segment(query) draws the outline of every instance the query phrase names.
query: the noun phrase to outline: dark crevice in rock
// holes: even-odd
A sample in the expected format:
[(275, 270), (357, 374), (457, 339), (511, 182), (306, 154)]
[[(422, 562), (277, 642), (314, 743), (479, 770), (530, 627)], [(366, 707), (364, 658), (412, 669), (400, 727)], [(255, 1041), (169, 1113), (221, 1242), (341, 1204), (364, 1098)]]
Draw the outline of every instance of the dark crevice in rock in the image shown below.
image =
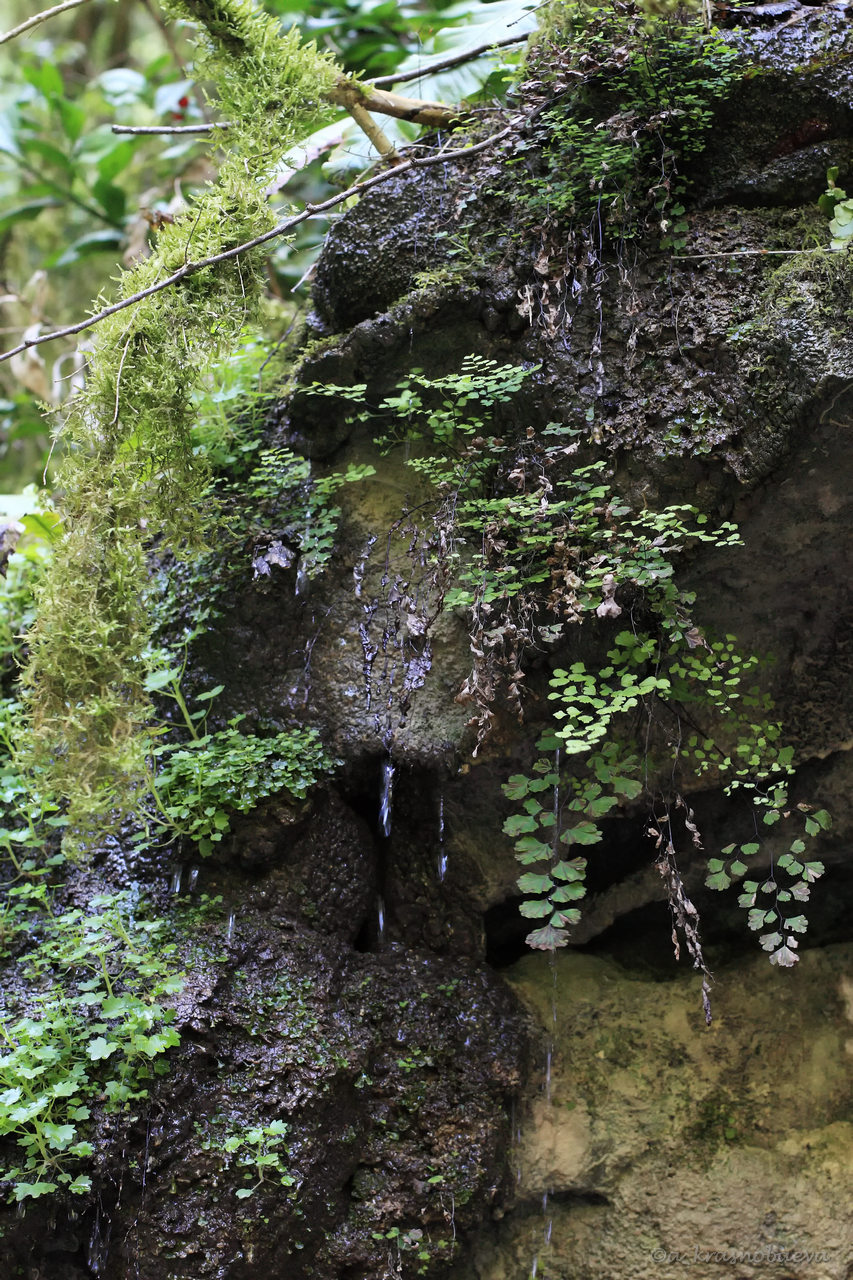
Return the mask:
[(354, 950), (360, 954), (365, 954), (375, 949), (375, 930), (373, 917), (370, 913), (364, 919), (359, 928), (352, 945)]
[(530, 929), (530, 923), (521, 916), (519, 909), (523, 899), (518, 896), (506, 899), (489, 908), (484, 914), (485, 952), (486, 962), (497, 971), (509, 967), (524, 956), (528, 951), (525, 938)]

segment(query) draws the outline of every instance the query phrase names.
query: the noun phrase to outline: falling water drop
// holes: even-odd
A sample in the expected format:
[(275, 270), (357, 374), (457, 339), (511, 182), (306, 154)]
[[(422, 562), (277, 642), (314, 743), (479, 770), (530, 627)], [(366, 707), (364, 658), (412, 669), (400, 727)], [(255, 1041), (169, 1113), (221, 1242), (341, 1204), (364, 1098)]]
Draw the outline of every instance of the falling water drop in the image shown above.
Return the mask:
[(438, 870), (438, 878), (440, 883), (444, 881), (447, 870), (447, 855), (445, 847), (444, 794), (442, 790), (439, 796), (439, 825), (438, 829), (439, 839)]
[(520, 1155), (521, 1141), (521, 1127), (517, 1102), (513, 1096), (510, 1105), (510, 1117), (509, 1115), (511, 1162), (514, 1168), (516, 1184), (520, 1184), (522, 1177), (522, 1168)]
[(179, 865), (173, 869), (170, 881), (169, 891), (173, 896), (181, 893), (183, 867)]
[[(551, 980), (550, 1024), (547, 1029), (544, 1080), (544, 1090), (546, 1105), (550, 1110), (554, 1105), (552, 1091), (552, 1070), (557, 1043), (558, 1015), (557, 994), (557, 959), (555, 950), (551, 950), (548, 955)], [(533, 1249), (534, 1257), (531, 1272), (531, 1280), (536, 1277), (542, 1251), (550, 1251), (553, 1223), (553, 1217), (549, 1206), (550, 1188), (546, 1186), (542, 1199), (542, 1235), (538, 1238), (534, 1236)], [(553, 795), (553, 834), (552, 861), (556, 862), (560, 856), (560, 816), (561, 798), (559, 772), (560, 768), (560, 751), (558, 747), (555, 752), (554, 765), (555, 781)]]
[(299, 542), (301, 554), (298, 560), (295, 585), (295, 593), (297, 597), (304, 595), (308, 586), (309, 580), (307, 565), (311, 553), (312, 531), (312, 504), (310, 495), (313, 484), (311, 477), (311, 462), (307, 460), (307, 474), (304, 489), (306, 498), (305, 517), (305, 523)]
[(385, 905), (382, 896), (378, 896), (377, 901), (377, 941), (378, 949), (383, 949), (385, 938)]
[(394, 768), (392, 761), (388, 758), (382, 764), (380, 801), (380, 827), (383, 835), (388, 838), (391, 834), (392, 818), (392, 803)]
[(226, 935), (226, 943), (231, 943), (233, 939), (235, 927), (235, 912), (230, 912), (227, 920)]
[(199, 875), (199, 867), (191, 867), (189, 871), (188, 882), (188, 893), (193, 893), (197, 884)]
[(96, 1277), (100, 1275), (108, 1259), (111, 1233), (111, 1224), (108, 1219), (105, 1223), (101, 1214), (100, 1205), (95, 1210), (95, 1217), (87, 1252), (87, 1261), (90, 1273)]

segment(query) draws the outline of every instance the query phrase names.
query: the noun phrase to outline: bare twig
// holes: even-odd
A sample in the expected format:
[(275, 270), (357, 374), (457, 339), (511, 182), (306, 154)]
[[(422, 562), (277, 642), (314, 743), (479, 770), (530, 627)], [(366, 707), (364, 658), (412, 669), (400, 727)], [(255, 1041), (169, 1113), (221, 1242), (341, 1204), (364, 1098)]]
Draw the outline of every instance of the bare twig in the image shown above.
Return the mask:
[(353, 119), (383, 159), (388, 160), (397, 159), (398, 153), (394, 145), (366, 109), (359, 102), (353, 102), (348, 109)]
[(672, 261), (685, 261), (722, 258), (731, 258), (745, 256), (797, 256), (802, 254), (825, 253), (829, 250), (823, 247), (814, 247), (805, 249), (787, 250), (776, 250), (762, 249), (676, 255), (672, 255)]
[(177, 271), (145, 289), (115, 303), (76, 324), (28, 339), (9, 351), (0, 353), (0, 364), (33, 347), (57, 339), (72, 336), (94, 326), (112, 315), (178, 283), (187, 277), (207, 267), (235, 258), (284, 234), (303, 222), (392, 178), (398, 177), (413, 169), (455, 161), (461, 161), (490, 148), (511, 135), (522, 121), (518, 117), (502, 130), (474, 145), (454, 150), (442, 150), (433, 155), (413, 158), (362, 181), (320, 203), (307, 205), (302, 212), (283, 221), (258, 237), (196, 262), (188, 261)]
[(39, 13), (4, 34), (0, 35), (0, 45), (7, 43), (60, 13), (71, 10), (89, 1), (87, 0), (64, 0), (64, 2)]
[(324, 95), (329, 102), (345, 107), (350, 113), (355, 104), (366, 110), (372, 111), (428, 126), (443, 127), (458, 119), (460, 114), (457, 108), (440, 103), (408, 98), (376, 88), (360, 86), (350, 78), (342, 76), (329, 92)]
[[(346, 109), (356, 118), (371, 111), (431, 127), (444, 127), (459, 119), (459, 109), (444, 104), (409, 98), (377, 89), (362, 89), (343, 78), (326, 96), (329, 101)], [(212, 124), (199, 124), (179, 126), (134, 126), (112, 125), (112, 133), (124, 135), (180, 135), (205, 134), (217, 129), (229, 129), (228, 121)], [(357, 121), (383, 156), (387, 152), (374, 139), (371, 131), (379, 126), (370, 127), (361, 119)]]
[(439, 71), (449, 69), (473, 60), (492, 50), (526, 41), (529, 35), (525, 34), (506, 38), (479, 46), (434, 62), (427, 62), (420, 70), (378, 77), (367, 82), (374, 88), (388, 87), (425, 77)]
[(112, 125), (111, 130), (114, 134), (125, 135), (142, 135), (203, 134), (211, 132), (215, 129), (220, 129), (224, 130), (229, 128), (228, 122), (216, 122), (214, 123), (201, 123), (192, 125), (172, 126), (136, 126)]

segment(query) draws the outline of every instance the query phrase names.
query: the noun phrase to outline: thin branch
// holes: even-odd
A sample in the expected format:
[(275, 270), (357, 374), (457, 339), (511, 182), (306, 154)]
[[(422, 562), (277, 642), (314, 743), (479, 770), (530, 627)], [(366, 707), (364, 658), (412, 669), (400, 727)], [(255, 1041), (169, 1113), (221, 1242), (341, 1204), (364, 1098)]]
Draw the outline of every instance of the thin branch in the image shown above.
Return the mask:
[(506, 127), (479, 143), (455, 150), (443, 150), (427, 157), (416, 157), (364, 180), (320, 203), (307, 205), (302, 212), (285, 220), (258, 237), (196, 262), (189, 261), (171, 275), (128, 298), (120, 300), (78, 323), (25, 340), (15, 348), (0, 354), (0, 364), (31, 348), (56, 339), (72, 336), (94, 326), (112, 315), (180, 282), (187, 277), (203, 269), (234, 258), (245, 252), (262, 245), (286, 233), (305, 221), (392, 178), (396, 178), (413, 169), (455, 161), (462, 161), (495, 145), (511, 135), (522, 121), (518, 118)]
[[(371, 89), (362, 95), (361, 102), (365, 109), (429, 127), (446, 127), (459, 120), (461, 113), (458, 107), (416, 99), (410, 99), (394, 93), (379, 89)], [(327, 95), (331, 100), (335, 101), (334, 93)]]
[[(325, 97), (332, 103), (343, 107), (353, 115), (353, 108), (375, 112), (431, 127), (444, 127), (460, 119), (460, 111), (456, 108), (440, 103), (408, 98), (371, 87), (362, 88), (346, 78), (342, 78)], [(214, 124), (201, 124), (178, 126), (134, 126), (112, 125), (112, 133), (123, 135), (190, 134), (206, 134), (216, 128), (228, 129), (228, 121)], [(359, 119), (358, 122), (373, 142), (372, 130)], [(379, 143), (374, 142), (381, 154), (387, 153)]]
[(763, 249), (676, 255), (672, 255), (672, 261), (691, 261), (708, 259), (727, 258), (746, 256), (797, 256), (802, 254), (823, 253), (828, 252), (828, 248), (820, 247), (813, 247), (804, 249), (790, 250), (775, 250)]
[(359, 102), (353, 102), (348, 109), (351, 116), (383, 159), (388, 160), (395, 160), (398, 155), (396, 148), (368, 111)]
[(372, 79), (368, 83), (374, 88), (388, 87), (425, 77), (437, 71), (446, 70), (473, 60), (492, 50), (523, 42), (528, 39), (528, 34), (508, 37), (501, 40), (481, 45), (467, 51), (425, 64), (421, 69), (400, 74), (393, 74)]
[(208, 133), (216, 129), (229, 129), (229, 122), (215, 122), (190, 125), (174, 126), (136, 126), (112, 125), (111, 129), (112, 133), (122, 135), (142, 135), (201, 134)]
[(42, 11), (13, 29), (0, 36), (0, 45), (7, 43), (58, 14), (68, 11), (88, 2), (88, 0), (64, 0), (64, 2), (49, 9)]

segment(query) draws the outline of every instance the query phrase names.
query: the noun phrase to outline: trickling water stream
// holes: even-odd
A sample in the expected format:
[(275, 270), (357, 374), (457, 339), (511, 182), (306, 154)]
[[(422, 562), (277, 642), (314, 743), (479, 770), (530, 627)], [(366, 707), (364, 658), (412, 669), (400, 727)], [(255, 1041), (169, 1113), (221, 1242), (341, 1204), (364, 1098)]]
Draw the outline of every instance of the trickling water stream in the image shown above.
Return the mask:
[[(557, 992), (558, 973), (556, 952), (552, 950), (547, 954), (550, 973), (550, 1017), (545, 1048), (545, 1066), (543, 1088), (547, 1110), (553, 1112), (554, 1104), (552, 1094), (552, 1069), (558, 1030), (557, 1003)], [(549, 1183), (543, 1191), (541, 1222), (534, 1230), (533, 1241), (533, 1256), (530, 1274), (531, 1280), (537, 1277), (543, 1254), (549, 1252), (553, 1226), (553, 1219), (550, 1208), (550, 1199), (552, 1188)], [(552, 863), (560, 859), (560, 808), (561, 804), (560, 771), (561, 753), (558, 747), (555, 751), (554, 764), (555, 781), (553, 796), (553, 811), (554, 817), (552, 847)]]
[(439, 794), (439, 815), (438, 834), (439, 840), (438, 863), (438, 879), (441, 884), (445, 879), (447, 871), (447, 855), (445, 845), (444, 793), (442, 789)]
[(382, 762), (379, 816), (380, 830), (386, 838), (390, 836), (392, 827), (392, 803), (393, 797), (394, 767), (393, 763), (389, 757)]
[(90, 1272), (96, 1277), (100, 1275), (108, 1259), (112, 1226), (111, 1222), (102, 1214), (100, 1204), (96, 1206), (93, 1226), (87, 1249), (87, 1262)]

